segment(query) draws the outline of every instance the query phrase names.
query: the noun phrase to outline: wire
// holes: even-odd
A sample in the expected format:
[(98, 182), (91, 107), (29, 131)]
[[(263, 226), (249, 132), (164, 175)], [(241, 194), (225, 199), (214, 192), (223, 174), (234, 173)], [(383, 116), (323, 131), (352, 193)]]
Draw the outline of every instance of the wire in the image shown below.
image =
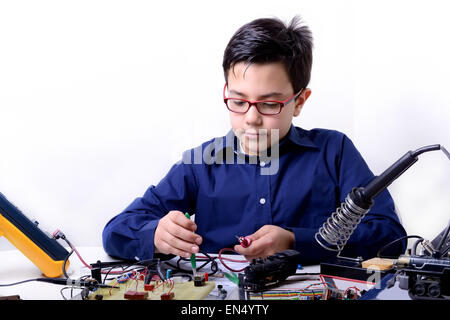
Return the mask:
[[(65, 259), (64, 261), (63, 268), (63, 273), (66, 278), (70, 278), (67, 274), (65, 269), (66, 269), (67, 260), (68, 260), (71, 255), (75, 252), (79, 259), (85, 267), (91, 270), (94, 268), (92, 266), (86, 263), (76, 248), (67, 238), (60, 230), (56, 230), (53, 234), (53, 239), (57, 239), (61, 238), (62, 239), (68, 244), (71, 249), (71, 251)], [(102, 274), (122, 274), (127, 271), (124, 270), (120, 271), (112, 271), (116, 267), (112, 267), (109, 271), (101, 271)], [(136, 265), (136, 263), (131, 263), (133, 264), (127, 264), (130, 266)]]
[(348, 297), (348, 294), (352, 291), (350, 290), (354, 290), (355, 292), (354, 296), (349, 299), (356, 300), (358, 299), (358, 295), (361, 291), (360, 289), (355, 286), (351, 286), (353, 287), (349, 287), (345, 290), (344, 294), (344, 298)]
[(85, 262), (81, 256), (76, 248), (64, 237), (63, 240), (65, 240), (70, 247), (76, 254), (85, 267), (89, 268), (87, 269), (92, 269), (92, 266), (91, 266)]
[(377, 257), (382, 258), (396, 258), (398, 257), (382, 256), (381, 257), (381, 252), (385, 250), (385, 249), (398, 242), (402, 240), (408, 239), (411, 238), (418, 238), (422, 240), (424, 239), (420, 236), (416, 235), (410, 235), (408, 236), (404, 236), (392, 241), (381, 248), (377, 253)]
[(0, 287), (4, 287), (18, 285), (20, 284), (39, 280), (36, 278), (34, 279), (30, 279), (17, 282), (8, 284), (0, 284)]
[[(199, 252), (205, 256), (197, 256), (196, 259), (197, 262), (205, 262), (198, 267), (197, 266), (197, 271), (201, 270), (209, 264), (211, 264), (210, 268), (211, 272), (208, 272), (208, 276), (211, 276), (215, 274), (219, 271), (219, 267), (217, 261), (216, 262), (217, 257), (212, 257), (207, 253), (203, 251)], [(192, 280), (192, 270), (188, 270), (184, 269), (181, 265), (181, 261), (190, 261), (190, 259), (179, 257), (179, 258), (176, 263), (176, 266), (168, 262), (165, 262), (165, 264), (171, 267), (176, 274), (181, 273), (184, 275), (189, 276)]]
[[(244, 271), (246, 267), (245, 267), (241, 269), (233, 269), (225, 264), (224, 261), (226, 259), (222, 257), (222, 253), (226, 251), (236, 252), (234, 249), (230, 248), (224, 248), (219, 251), (218, 257), (223, 266), (229, 270), (233, 272), (240, 272)], [(230, 260), (230, 258), (226, 258), (228, 260), (235, 262), (245, 262), (242, 260)], [(249, 261), (245, 260), (246, 263), (249, 263), (247, 262)]]
[(66, 271), (66, 265), (69, 258), (72, 254), (74, 252), (72, 249), (71, 251), (66, 257), (64, 260), (64, 262), (62, 268), (63, 273), (65, 277), (69, 279), (69, 277)]
[(65, 296), (63, 292), (64, 290), (72, 288), (71, 295), (71, 299), (73, 295), (73, 287), (63, 287), (60, 291), (60, 293), (64, 300), (68, 300)]
[(416, 240), (411, 248), (411, 255), (416, 255), (418, 245), (424, 241), (424, 239), (422, 238), (418, 238), (420, 239)]
[(174, 281), (170, 279), (166, 280), (169, 281), (170, 286), (171, 285), (169, 290), (168, 293), (169, 293), (174, 289), (174, 285), (175, 285)]

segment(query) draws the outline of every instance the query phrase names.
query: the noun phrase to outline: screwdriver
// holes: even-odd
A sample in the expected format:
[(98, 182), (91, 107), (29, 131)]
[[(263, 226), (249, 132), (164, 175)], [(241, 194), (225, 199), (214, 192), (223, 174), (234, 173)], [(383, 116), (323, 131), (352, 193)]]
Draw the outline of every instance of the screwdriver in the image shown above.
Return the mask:
[[(190, 257), (191, 266), (193, 271), (193, 275), (195, 276), (196, 272), (196, 257), (194, 253), (192, 253)], [(189, 213), (186, 212), (185, 215), (189, 220), (190, 218), (190, 217)]]

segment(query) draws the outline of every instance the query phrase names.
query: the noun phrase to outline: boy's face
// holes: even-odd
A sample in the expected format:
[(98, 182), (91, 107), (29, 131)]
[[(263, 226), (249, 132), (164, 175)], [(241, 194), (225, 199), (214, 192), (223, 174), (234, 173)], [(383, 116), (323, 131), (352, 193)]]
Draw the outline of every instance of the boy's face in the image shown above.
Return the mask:
[[(231, 125), (235, 134), (239, 138), (242, 147), (247, 154), (252, 155), (256, 155), (260, 154), (283, 138), (289, 132), (293, 117), (298, 116), (305, 102), (311, 93), (310, 89), (304, 88), (297, 99), (291, 101), (282, 108), (280, 113), (276, 115), (261, 115), (253, 104), (245, 114), (234, 113), (230, 111), (230, 117)], [(227, 97), (239, 98), (252, 101), (269, 100), (283, 101), (291, 97), (295, 94), (287, 72), (284, 66), (281, 62), (261, 64), (247, 64), (244, 62), (240, 62), (231, 67), (228, 73)]]

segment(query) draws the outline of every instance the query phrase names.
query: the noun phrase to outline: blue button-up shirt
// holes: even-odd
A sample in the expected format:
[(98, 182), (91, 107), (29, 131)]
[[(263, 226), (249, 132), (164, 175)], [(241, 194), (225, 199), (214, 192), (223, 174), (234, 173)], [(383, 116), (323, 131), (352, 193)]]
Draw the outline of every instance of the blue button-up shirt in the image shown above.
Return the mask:
[[(290, 131), (280, 142), (275, 158), (272, 153), (265, 157), (251, 157), (241, 153), (237, 139), (231, 130), (225, 137), (213, 139), (183, 154), (182, 160), (174, 165), (159, 184), (150, 186), (143, 196), (136, 199), (122, 212), (109, 221), (103, 232), (103, 243), (105, 251), (112, 256), (128, 259), (148, 259), (154, 256), (154, 234), (160, 218), (173, 209), (194, 214), (198, 233), (204, 239), (199, 249), (211, 253), (217, 253), (220, 249), (233, 247), (237, 241), (235, 235), (243, 236), (252, 234), (264, 225), (276, 225), (292, 231), (295, 235), (295, 250), (299, 251), (305, 263), (323, 261), (333, 255), (318, 244), (314, 236), (322, 225), (343, 201), (352, 188), (366, 185), (375, 177), (360, 154), (347, 136), (337, 131), (321, 129), (306, 130), (292, 125)], [(395, 212), (394, 202), (386, 189), (376, 197), (374, 205), (351, 236), (342, 254), (348, 256), (369, 258), (374, 257), (379, 249), (388, 243), (406, 234)], [(405, 241), (395, 248), (397, 254), (405, 249)]]

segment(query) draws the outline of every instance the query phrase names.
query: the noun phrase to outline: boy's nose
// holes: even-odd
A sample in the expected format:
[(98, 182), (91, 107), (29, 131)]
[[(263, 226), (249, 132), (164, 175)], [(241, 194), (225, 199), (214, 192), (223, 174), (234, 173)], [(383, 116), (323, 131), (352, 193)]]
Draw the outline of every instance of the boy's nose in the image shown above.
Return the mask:
[(251, 106), (245, 115), (245, 119), (247, 124), (258, 125), (260, 125), (262, 122), (262, 116), (258, 111), (255, 105), (254, 105), (252, 106)]

